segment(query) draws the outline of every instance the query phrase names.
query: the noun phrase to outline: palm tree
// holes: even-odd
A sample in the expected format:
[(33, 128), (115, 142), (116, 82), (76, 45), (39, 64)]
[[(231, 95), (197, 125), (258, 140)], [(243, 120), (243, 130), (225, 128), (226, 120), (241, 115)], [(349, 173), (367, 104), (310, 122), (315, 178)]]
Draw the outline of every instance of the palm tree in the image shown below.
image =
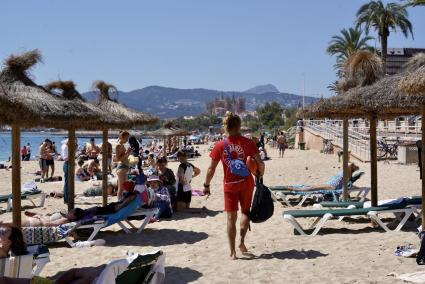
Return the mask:
[[(356, 26), (360, 27), (364, 25), (367, 34), (371, 28), (374, 28), (377, 32), (379, 36), (381, 44), (381, 53), (383, 68), (386, 71), (387, 41), (391, 31), (395, 32), (399, 28), (406, 38), (410, 33), (413, 39), (412, 25), (408, 18), (408, 13), (405, 5), (392, 2), (385, 5), (381, 0), (375, 0), (361, 6), (357, 13)], [(418, 0), (422, 2), (424, 0)]]
[(425, 4), (425, 0), (409, 0), (409, 1), (408, 5), (411, 6), (424, 6)]
[(338, 76), (341, 77), (343, 76), (343, 66), (346, 59), (356, 52), (360, 50), (373, 50), (373, 48), (366, 43), (370, 40), (374, 38), (370, 36), (362, 36), (362, 30), (358, 28), (349, 28), (348, 30), (344, 28), (340, 31), (340, 35), (334, 35), (331, 40), (327, 49), (326, 48), (326, 52), (331, 55), (335, 55), (337, 57), (337, 61), (334, 66), (337, 71), (338, 69)]

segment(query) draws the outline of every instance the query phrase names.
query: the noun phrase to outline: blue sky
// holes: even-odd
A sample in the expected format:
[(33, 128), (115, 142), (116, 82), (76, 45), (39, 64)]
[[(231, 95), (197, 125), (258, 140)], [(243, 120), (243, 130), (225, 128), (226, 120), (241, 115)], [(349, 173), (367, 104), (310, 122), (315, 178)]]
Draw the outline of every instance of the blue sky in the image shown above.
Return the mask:
[[(336, 78), (333, 68), (334, 59), (324, 52), (331, 36), (338, 33), (341, 28), (352, 26), (358, 7), (367, 1), (357, 0), (307, 0), (303, 1), (281, 0), (216, 0), (212, 1), (180, 0), (131, 1), (127, 0), (39, 0), (2, 0), (0, 56), (3, 60), (8, 54), (39, 48), (42, 52), (45, 61), (32, 71), (36, 82), (42, 84), (55, 79), (74, 80), (81, 91), (89, 90), (94, 80), (103, 79), (126, 91), (151, 85), (157, 85), (181, 88), (191, 88), (200, 87), (213, 89), (242, 91), (258, 84), (272, 83), (284, 92), (301, 93), (303, 73), (306, 78), (306, 94), (329, 96), (326, 86)], [(389, 39), (389, 47), (425, 47), (425, 6), (409, 10), (414, 29), (415, 40), (407, 39), (400, 34), (392, 34)]]

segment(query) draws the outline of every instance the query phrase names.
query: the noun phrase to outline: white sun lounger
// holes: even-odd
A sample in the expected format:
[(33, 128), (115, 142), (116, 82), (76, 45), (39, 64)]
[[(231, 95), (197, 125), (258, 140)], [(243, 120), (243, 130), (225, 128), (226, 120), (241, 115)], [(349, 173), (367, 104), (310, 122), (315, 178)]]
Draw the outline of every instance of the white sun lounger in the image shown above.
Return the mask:
[[(123, 229), (126, 234), (132, 233), (130, 229), (134, 229), (136, 234), (140, 234), (147, 225), (153, 216), (159, 213), (157, 208), (147, 209), (141, 208), (123, 220), (116, 223)], [(69, 232), (65, 238), (66, 242), (72, 247), (75, 247), (76, 243), (72, 241), (70, 237), (71, 233), (77, 229), (93, 229), (93, 231), (87, 240), (88, 241), (92, 241), (97, 235), (101, 229), (108, 227), (108, 221), (103, 219), (98, 220), (91, 223), (80, 224), (76, 226)], [(132, 220), (127, 219), (130, 217), (139, 217), (144, 215), (145, 217), (141, 225), (137, 228), (132, 222)], [(130, 228), (129, 228), (124, 224), (127, 224)]]
[(49, 253), (47, 246), (43, 245), (36, 245), (32, 246), (27, 246), (28, 254), (20, 256), (16, 256), (7, 258), (0, 259), (0, 276), (15, 278), (31, 278), (40, 274), (46, 264), (50, 262)]
[[(310, 235), (313, 236), (317, 235), (325, 223), (330, 219), (334, 217), (361, 216), (366, 216), (370, 218), (378, 224), (383, 229), (387, 232), (394, 231), (400, 231), (414, 212), (413, 207), (389, 206), (384, 207), (356, 208), (318, 210), (297, 210), (287, 211), (283, 213), (284, 220), (290, 223), (299, 234), (304, 235), (308, 235), (297, 220), (297, 218), (316, 218), (314, 222), (309, 226), (308, 230), (313, 230)], [(380, 215), (382, 214), (393, 214), (398, 222), (399, 222), (396, 228), (392, 230), (381, 220)]]

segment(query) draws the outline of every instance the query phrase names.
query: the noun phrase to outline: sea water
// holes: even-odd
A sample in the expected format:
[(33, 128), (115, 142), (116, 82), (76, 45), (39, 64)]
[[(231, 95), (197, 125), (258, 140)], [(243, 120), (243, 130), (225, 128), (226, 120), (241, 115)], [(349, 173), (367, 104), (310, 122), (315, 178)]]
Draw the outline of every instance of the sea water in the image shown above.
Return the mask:
[[(57, 152), (60, 153), (62, 142), (63, 140), (67, 139), (67, 135), (51, 132), (21, 132), (21, 141), (20, 149), (30, 143), (31, 147), (31, 160), (37, 159), (39, 154), (39, 146), (45, 139), (49, 139), (55, 143)], [(11, 132), (0, 132), (0, 162), (7, 161), (11, 158)], [(81, 147), (86, 143), (88, 143), (90, 139), (87, 135), (83, 136), (77, 135), (78, 143), (79, 147)], [(142, 146), (144, 146), (152, 140), (148, 138), (143, 138), (142, 142)], [(95, 138), (97, 144), (101, 144), (103, 139), (99, 138)], [(112, 139), (109, 139), (110, 143), (112, 140), (116, 141), (116, 137)]]

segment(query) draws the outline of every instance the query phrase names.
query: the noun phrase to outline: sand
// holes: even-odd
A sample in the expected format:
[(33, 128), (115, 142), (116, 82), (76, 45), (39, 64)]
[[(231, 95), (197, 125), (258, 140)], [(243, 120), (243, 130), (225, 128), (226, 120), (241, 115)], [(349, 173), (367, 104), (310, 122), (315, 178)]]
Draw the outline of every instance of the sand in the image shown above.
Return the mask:
[[(225, 228), (226, 216), (223, 212), (222, 173), (221, 165), (211, 185), (212, 193), (211, 198), (193, 197), (193, 207), (200, 208), (204, 206), (208, 209), (204, 214), (176, 214), (174, 219), (151, 224), (139, 235), (127, 235), (117, 226), (113, 226), (101, 232), (98, 237), (106, 240), (106, 246), (78, 249), (71, 249), (64, 241), (50, 246), (51, 261), (42, 272), (42, 276), (53, 276), (62, 271), (75, 267), (96, 266), (124, 256), (127, 251), (144, 253), (154, 250), (163, 250), (166, 255), (166, 283), (404, 283), (389, 274), (394, 273), (398, 274), (421, 271), (413, 258), (408, 259), (394, 256), (393, 251), (399, 245), (413, 244), (418, 248), (419, 242), (414, 226), (407, 227), (403, 232), (387, 233), (378, 228), (373, 228), (367, 218), (349, 222), (329, 221), (319, 236), (311, 237), (294, 235), (292, 227), (283, 220), (282, 215), (284, 208), (281, 204), (275, 203), (275, 215), (265, 223), (252, 225), (247, 237), (247, 246), (256, 257), (230, 261)], [(268, 148), (272, 160), (266, 162), (265, 185), (275, 185), (323, 182), (341, 168), (336, 155), (326, 155), (313, 151), (288, 150), (283, 159), (278, 159), (276, 150)], [(412, 195), (420, 195), (420, 183), (417, 165), (400, 165), (394, 162), (388, 163), (380, 162), (378, 168), (379, 199), (384, 199)], [(200, 146), (202, 157), (191, 161), (203, 170), (201, 176), (193, 180), (194, 188), (201, 188), (209, 162), (207, 150), (207, 146)], [(45, 208), (35, 208), (30, 210), (42, 213), (54, 212), (65, 207), (62, 200), (47, 199)], [(7, 193), (11, 191), (10, 172), (0, 171), (0, 193)], [(36, 162), (24, 162), (22, 166), (23, 182), (36, 178), (31, 174), (37, 167)], [(357, 184), (363, 186), (368, 186), (370, 180), (369, 165), (360, 163), (360, 168), (367, 173)], [(62, 190), (63, 182), (39, 184), (44, 191)], [(86, 207), (101, 203), (100, 198), (89, 201), (76, 200), (76, 207)], [(77, 193), (88, 187), (89, 183), (76, 183)], [(11, 213), (2, 213), (0, 220), (11, 221)], [(62, 163), (56, 162), (57, 173), (62, 175)], [(176, 162), (171, 162), (169, 166), (174, 170), (178, 167)], [(302, 224), (310, 224), (313, 220), (303, 220)]]

